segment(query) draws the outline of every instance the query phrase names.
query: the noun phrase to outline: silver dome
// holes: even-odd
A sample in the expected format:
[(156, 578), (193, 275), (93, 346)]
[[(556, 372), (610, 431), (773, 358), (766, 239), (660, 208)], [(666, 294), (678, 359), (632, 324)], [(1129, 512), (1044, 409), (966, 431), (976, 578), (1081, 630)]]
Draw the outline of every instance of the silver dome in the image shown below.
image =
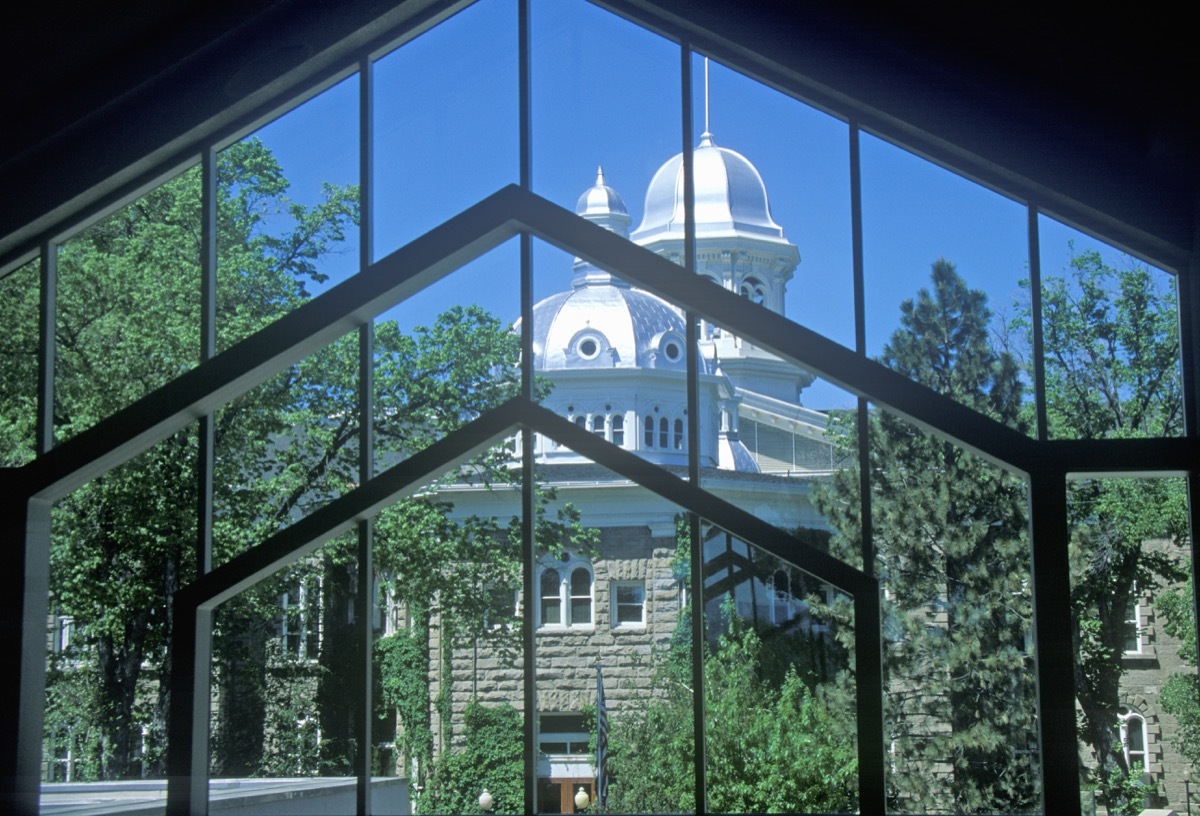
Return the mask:
[[(697, 238), (738, 233), (786, 243), (782, 229), (772, 218), (764, 182), (754, 165), (737, 151), (716, 146), (710, 133), (705, 132), (693, 154), (695, 175)], [(644, 244), (666, 237), (682, 238), (684, 231), (683, 153), (669, 160), (657, 171), (647, 190), (642, 223), (632, 235), (633, 241)]]
[(614, 189), (606, 184), (602, 166), (598, 168), (595, 184), (582, 193), (576, 204), (576, 213), (587, 219), (599, 224), (624, 237), (628, 237), (628, 229), (631, 219), (623, 199)]
[(554, 295), (536, 304), (533, 310), (534, 325), (533, 344), (535, 368), (539, 370), (636, 368), (686, 371), (686, 326), (679, 312), (660, 298), (616, 281), (579, 283), (570, 291)]

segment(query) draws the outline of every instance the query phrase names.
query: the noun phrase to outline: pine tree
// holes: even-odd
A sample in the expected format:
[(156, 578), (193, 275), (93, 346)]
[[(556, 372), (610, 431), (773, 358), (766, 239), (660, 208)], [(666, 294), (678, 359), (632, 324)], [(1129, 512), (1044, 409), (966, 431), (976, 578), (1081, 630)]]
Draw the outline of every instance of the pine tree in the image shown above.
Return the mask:
[[(871, 506), (877, 574), (886, 590), (883, 611), (886, 711), (893, 749), (889, 792), (897, 809), (966, 812), (1018, 812), (1036, 807), (1036, 689), (1026, 643), (1031, 621), (1029, 545), (1025, 534), (1024, 485), (1001, 470), (887, 412), (874, 410), (870, 417)], [(950, 262), (942, 259), (932, 265), (932, 286), (901, 305), (901, 325), (885, 348), (881, 362), (922, 384), (1002, 423), (1020, 427), (1021, 380), (1013, 358), (994, 351), (989, 339), (990, 314), (984, 293), (969, 289)], [(862, 550), (858, 467), (842, 468), (816, 498), (836, 533), (831, 542), (832, 550), (853, 564)], [(837, 424), (845, 452), (856, 451), (857, 439), (852, 423)]]

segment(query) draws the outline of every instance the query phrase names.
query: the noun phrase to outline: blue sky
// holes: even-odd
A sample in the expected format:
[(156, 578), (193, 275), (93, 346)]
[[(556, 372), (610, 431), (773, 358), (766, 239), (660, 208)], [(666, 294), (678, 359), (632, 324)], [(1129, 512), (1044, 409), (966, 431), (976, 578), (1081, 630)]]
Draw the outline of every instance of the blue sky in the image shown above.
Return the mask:
[[(484, 0), (381, 59), (376, 70), (376, 257), (381, 257), (518, 177), (516, 0)], [(580, 0), (533, 0), (533, 185), (536, 192), (570, 209), (603, 164), (607, 182), (622, 194), (636, 225), (640, 222), (645, 189), (656, 169), (681, 149), (679, 46)], [(985, 291), (994, 312), (1010, 315), (1028, 269), (1025, 207), (866, 133), (861, 141), (867, 352), (875, 356), (898, 325), (900, 303), (928, 283), (931, 264), (942, 256), (954, 262), (970, 285)], [(786, 315), (851, 348), (854, 340), (847, 124), (718, 64), (710, 64), (710, 128), (718, 145), (739, 151), (757, 167), (766, 183), (774, 217), (798, 248), (802, 259), (788, 290)], [(322, 182), (358, 182), (357, 81), (353, 76), (261, 129), (256, 135), (271, 147), (292, 184), (291, 197), (306, 204), (318, 199)], [(407, 327), (425, 322), (454, 303), (478, 302), (506, 320), (517, 318), (517, 250), (511, 241), (389, 314)], [(1120, 253), (1045, 217), (1040, 228), (1043, 275), (1062, 271), (1070, 256), (1069, 241), (1079, 250), (1095, 248), (1117, 263)], [(535, 296), (539, 299), (570, 286), (570, 257), (541, 244), (535, 256)], [(850, 396), (820, 382), (803, 393), (804, 403), (816, 409), (848, 404)], [(357, 238), (324, 264), (333, 284), (357, 268)], [(696, 137), (703, 131), (704, 59), (692, 58)]]

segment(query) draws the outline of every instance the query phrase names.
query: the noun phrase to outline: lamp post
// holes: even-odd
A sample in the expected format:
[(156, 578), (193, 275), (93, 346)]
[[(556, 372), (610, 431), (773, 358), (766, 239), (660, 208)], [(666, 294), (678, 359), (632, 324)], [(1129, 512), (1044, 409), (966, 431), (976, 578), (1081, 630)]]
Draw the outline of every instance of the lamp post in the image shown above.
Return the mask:
[(1185, 797), (1188, 816), (1192, 816), (1191, 803), (1190, 783), (1192, 779), (1192, 771), (1190, 767), (1184, 771), (1185, 793)]
[(591, 800), (585, 788), (581, 785), (575, 795), (574, 800), (576, 808), (576, 812), (584, 811), (590, 806)]
[(478, 803), (482, 812), (486, 814), (492, 812), (495, 805), (494, 798), (486, 788), (484, 788), (478, 799)]

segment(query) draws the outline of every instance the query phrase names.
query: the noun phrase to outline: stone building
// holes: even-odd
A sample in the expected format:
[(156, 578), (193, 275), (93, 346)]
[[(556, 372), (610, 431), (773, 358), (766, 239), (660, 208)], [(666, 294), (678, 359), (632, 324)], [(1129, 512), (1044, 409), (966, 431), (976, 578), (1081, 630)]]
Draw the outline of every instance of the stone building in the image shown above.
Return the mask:
[[(576, 258), (571, 288), (533, 306), (534, 369), (553, 386), (543, 404), (577, 425), (680, 476), (687, 476), (688, 423), (698, 422), (700, 475), (705, 488), (783, 529), (824, 526), (810, 500), (812, 485), (832, 470), (832, 448), (824, 439), (826, 416), (802, 405), (801, 393), (813, 376), (716, 327), (701, 323), (699, 346), (687, 348), (685, 318), (676, 307)], [(570, 503), (599, 538), (594, 551), (547, 553), (538, 566), (536, 661), (540, 803), (569, 811), (572, 791), (591, 787), (595, 773), (583, 712), (596, 701), (596, 663), (602, 663), (609, 715), (653, 692), (654, 659), (664, 652), (688, 600), (676, 559), (678, 507), (552, 441), (536, 436), (537, 477), (553, 492), (555, 505)], [(755, 167), (740, 153), (718, 146), (707, 132), (696, 149), (697, 271), (713, 283), (782, 313), (788, 284), (799, 262), (799, 252), (772, 219), (765, 186)], [(706, 543), (706, 601), (714, 608), (731, 594), (741, 614), (781, 624), (802, 620), (805, 608), (799, 576), (753, 557), (744, 544), (717, 537)], [(631, 234), (626, 204), (600, 172), (578, 201), (575, 212), (590, 221), (674, 260), (683, 253), (682, 154), (659, 168), (647, 190), (642, 224)], [(431, 696), (436, 698), (450, 666), (452, 710), (457, 714), (468, 701), (521, 704), (522, 663), (478, 642), (455, 648), (433, 633)], [(518, 511), (518, 494), (459, 483), (441, 492), (458, 516), (512, 517)], [(699, 416), (688, 416), (685, 384), (688, 353), (696, 356), (699, 373)], [(433, 728), (451, 741), (453, 728)]]

